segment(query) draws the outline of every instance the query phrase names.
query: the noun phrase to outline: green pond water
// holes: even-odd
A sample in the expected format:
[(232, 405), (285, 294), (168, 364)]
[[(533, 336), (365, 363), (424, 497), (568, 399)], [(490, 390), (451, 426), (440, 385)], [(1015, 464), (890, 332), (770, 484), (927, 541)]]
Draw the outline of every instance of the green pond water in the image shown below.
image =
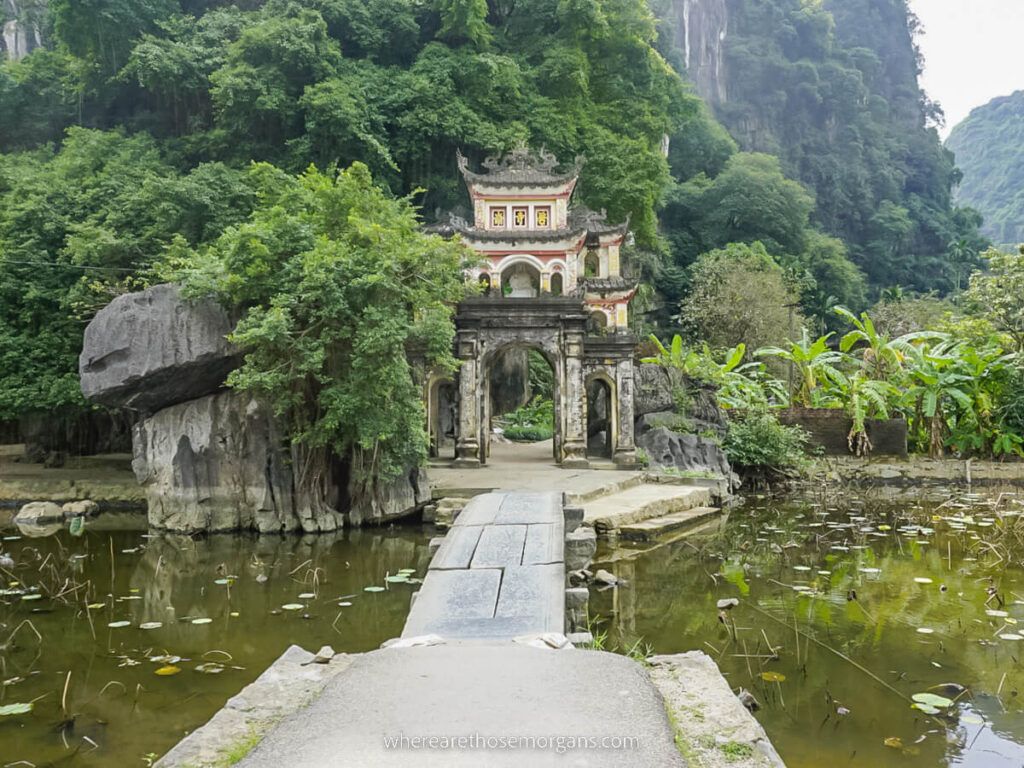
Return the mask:
[(16, 529), (0, 529), (0, 550), (13, 557), (16, 567), (0, 571), (0, 707), (34, 702), (29, 714), (0, 714), (0, 765), (145, 766), (210, 717), (233, 695), (253, 680), (292, 643), (313, 650), (329, 644), (338, 652), (364, 652), (401, 633), (414, 585), (385, 579), (409, 568), (421, 575), (429, 560), (426, 535), (420, 529), (350, 531), (316, 536), (262, 537), (230, 534), (193, 538), (134, 530), (106, 531), (97, 529), (119, 522), (108, 515), (89, 522), (78, 537), (66, 531), (36, 539)]
[[(995, 768), (1024, 766), (1024, 667), (1020, 664), (1024, 645), (1024, 497), (965, 497), (940, 505), (940, 501), (885, 502), (843, 497), (802, 501), (748, 500), (710, 533), (651, 548), (602, 550), (596, 564), (627, 580), (628, 586), (592, 592), (590, 609), (607, 635), (606, 646), (625, 650), (639, 641), (661, 654), (700, 649), (714, 657), (734, 689), (747, 688), (762, 705), (756, 715), (790, 768), (833, 766), (965, 766)], [(939, 695), (932, 716), (911, 707), (914, 694)], [(738, 605), (720, 616), (718, 601), (736, 597)]]

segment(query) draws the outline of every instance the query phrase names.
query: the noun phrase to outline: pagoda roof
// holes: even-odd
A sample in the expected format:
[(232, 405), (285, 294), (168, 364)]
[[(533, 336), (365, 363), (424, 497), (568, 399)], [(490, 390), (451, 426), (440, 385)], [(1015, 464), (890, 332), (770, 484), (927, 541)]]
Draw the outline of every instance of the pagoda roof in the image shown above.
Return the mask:
[(634, 290), (638, 284), (638, 280), (619, 276), (612, 276), (603, 278), (581, 278), (579, 282), (579, 289), (584, 293), (605, 295), (611, 293), (629, 292)]
[(587, 230), (588, 234), (597, 236), (614, 234), (619, 235), (625, 235), (629, 226), (629, 216), (624, 222), (614, 225), (607, 222), (607, 210), (596, 212), (581, 204), (570, 207), (568, 219), (570, 227)]
[(458, 166), (467, 184), (471, 186), (530, 187), (563, 186), (576, 180), (585, 162), (582, 157), (577, 157), (573, 166), (561, 173), (557, 172), (558, 162), (554, 155), (542, 147), (536, 154), (523, 144), (502, 156), (489, 156), (481, 163), (487, 172), (479, 173), (469, 170), (469, 160), (459, 151), (457, 155)]

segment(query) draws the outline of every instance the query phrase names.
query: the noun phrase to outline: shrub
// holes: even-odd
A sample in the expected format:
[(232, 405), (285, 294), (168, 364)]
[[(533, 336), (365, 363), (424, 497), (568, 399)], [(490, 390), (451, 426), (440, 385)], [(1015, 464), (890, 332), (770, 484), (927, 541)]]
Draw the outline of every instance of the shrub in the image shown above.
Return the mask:
[(786, 476), (802, 466), (806, 460), (805, 450), (808, 440), (808, 434), (798, 427), (781, 425), (774, 413), (765, 410), (747, 412), (731, 421), (723, 447), (729, 460), (733, 465), (747, 474), (767, 478), (774, 476)]

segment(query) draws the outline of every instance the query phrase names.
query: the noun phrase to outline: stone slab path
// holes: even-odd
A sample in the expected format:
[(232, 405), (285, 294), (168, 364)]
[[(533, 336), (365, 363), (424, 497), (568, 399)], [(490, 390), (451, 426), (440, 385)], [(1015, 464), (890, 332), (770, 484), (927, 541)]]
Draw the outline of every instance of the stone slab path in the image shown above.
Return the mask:
[(431, 562), (423, 584), (413, 604), (401, 637), (408, 638), (434, 634), (449, 640), (510, 640), (518, 636), (564, 631), (565, 602), (564, 521), (560, 494), (553, 492), (486, 493), (473, 498), (461, 512)]
[(584, 524), (593, 526), (599, 534), (615, 531), (622, 527), (654, 518), (709, 506), (711, 499), (711, 492), (704, 487), (664, 484), (645, 484), (623, 490), (587, 503), (585, 507)]
[[(282, 721), (239, 765), (245, 768), (336, 768), (343, 765), (364, 768), (453, 768), (472, 767), (677, 768), (687, 765), (674, 745), (674, 735), (661, 697), (644, 667), (622, 656), (598, 651), (548, 650), (515, 645), (472, 645), (385, 649), (360, 656), (330, 682), (314, 703)], [(465, 746), (452, 748), (451, 741), (461, 737)], [(435, 737), (435, 748), (428, 747), (428, 738)]]

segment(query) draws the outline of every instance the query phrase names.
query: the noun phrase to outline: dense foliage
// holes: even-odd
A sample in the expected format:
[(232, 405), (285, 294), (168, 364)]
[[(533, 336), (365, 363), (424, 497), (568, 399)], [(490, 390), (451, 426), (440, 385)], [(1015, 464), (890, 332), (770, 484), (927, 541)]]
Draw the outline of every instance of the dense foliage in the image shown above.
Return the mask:
[(1024, 243), (1024, 89), (1008, 96), (998, 98), (972, 111), (969, 117), (954, 128), (946, 144), (954, 153), (963, 177), (957, 191), (957, 201), (977, 209), (986, 218), (981, 230), (996, 242), (1009, 246)]
[[(950, 244), (961, 242), (974, 255), (985, 247), (977, 233), (978, 215), (952, 207), (951, 188), (960, 179), (951, 154), (942, 147), (934, 127), (942, 112), (923, 95), (916, 80), (922, 63), (913, 38), (919, 30), (905, 0), (729, 0), (723, 71), (710, 73), (718, 80), (708, 94), (715, 114), (744, 151), (769, 153), (780, 158), (783, 172), (804, 183), (815, 198), (802, 205), (787, 205), (778, 222), (788, 222), (787, 233), (797, 232), (803, 206), (813, 206), (812, 224), (845, 243), (850, 255), (876, 290), (896, 284), (922, 291), (953, 288), (957, 268)], [(721, 243), (702, 244), (694, 240), (687, 222), (690, 207), (682, 207), (682, 214), (666, 222), (672, 229), (676, 262), (685, 267), (706, 247), (720, 247)], [(804, 252), (798, 237), (772, 244), (758, 234), (778, 260)], [(681, 1), (657, 0), (656, 4), (672, 26), (684, 23)], [(843, 282), (819, 278), (819, 284), (840, 300), (855, 305)], [(690, 177), (692, 159), (673, 154), (673, 168), (680, 180)], [(719, 151), (703, 153), (719, 162), (729, 147), (716, 135), (706, 140)], [(782, 186), (780, 177), (771, 178), (760, 170), (758, 188)], [(771, 192), (765, 196), (765, 211), (774, 208)], [(694, 198), (692, 190), (681, 193), (684, 205)], [(662, 49), (673, 47), (671, 36), (664, 36)], [(670, 55), (676, 62), (684, 59), (677, 47)], [(681, 143), (691, 153), (692, 140)], [(751, 239), (740, 230), (739, 239)]]
[(243, 315), (231, 339), (246, 352), (244, 364), (229, 376), (229, 385), (253, 392), (272, 407), (293, 441), (300, 500), (314, 515), (329, 496), (326, 489), (331, 479), (325, 453), (352, 458), (356, 482), (386, 481), (426, 459), (427, 441), (421, 395), (410, 368), (409, 351), (424, 354), (426, 366), (454, 368), (452, 311), (465, 289), (462, 273), (471, 254), (457, 243), (422, 234), (414, 209), (407, 201), (391, 199), (373, 184), (367, 168), (360, 163), (343, 172), (327, 174), (311, 169), (296, 179), (267, 164), (255, 164), (248, 175), (260, 201), (246, 221), (229, 227), (213, 242), (196, 250), (177, 240), (160, 271), (183, 285), (186, 296), (213, 296)]

